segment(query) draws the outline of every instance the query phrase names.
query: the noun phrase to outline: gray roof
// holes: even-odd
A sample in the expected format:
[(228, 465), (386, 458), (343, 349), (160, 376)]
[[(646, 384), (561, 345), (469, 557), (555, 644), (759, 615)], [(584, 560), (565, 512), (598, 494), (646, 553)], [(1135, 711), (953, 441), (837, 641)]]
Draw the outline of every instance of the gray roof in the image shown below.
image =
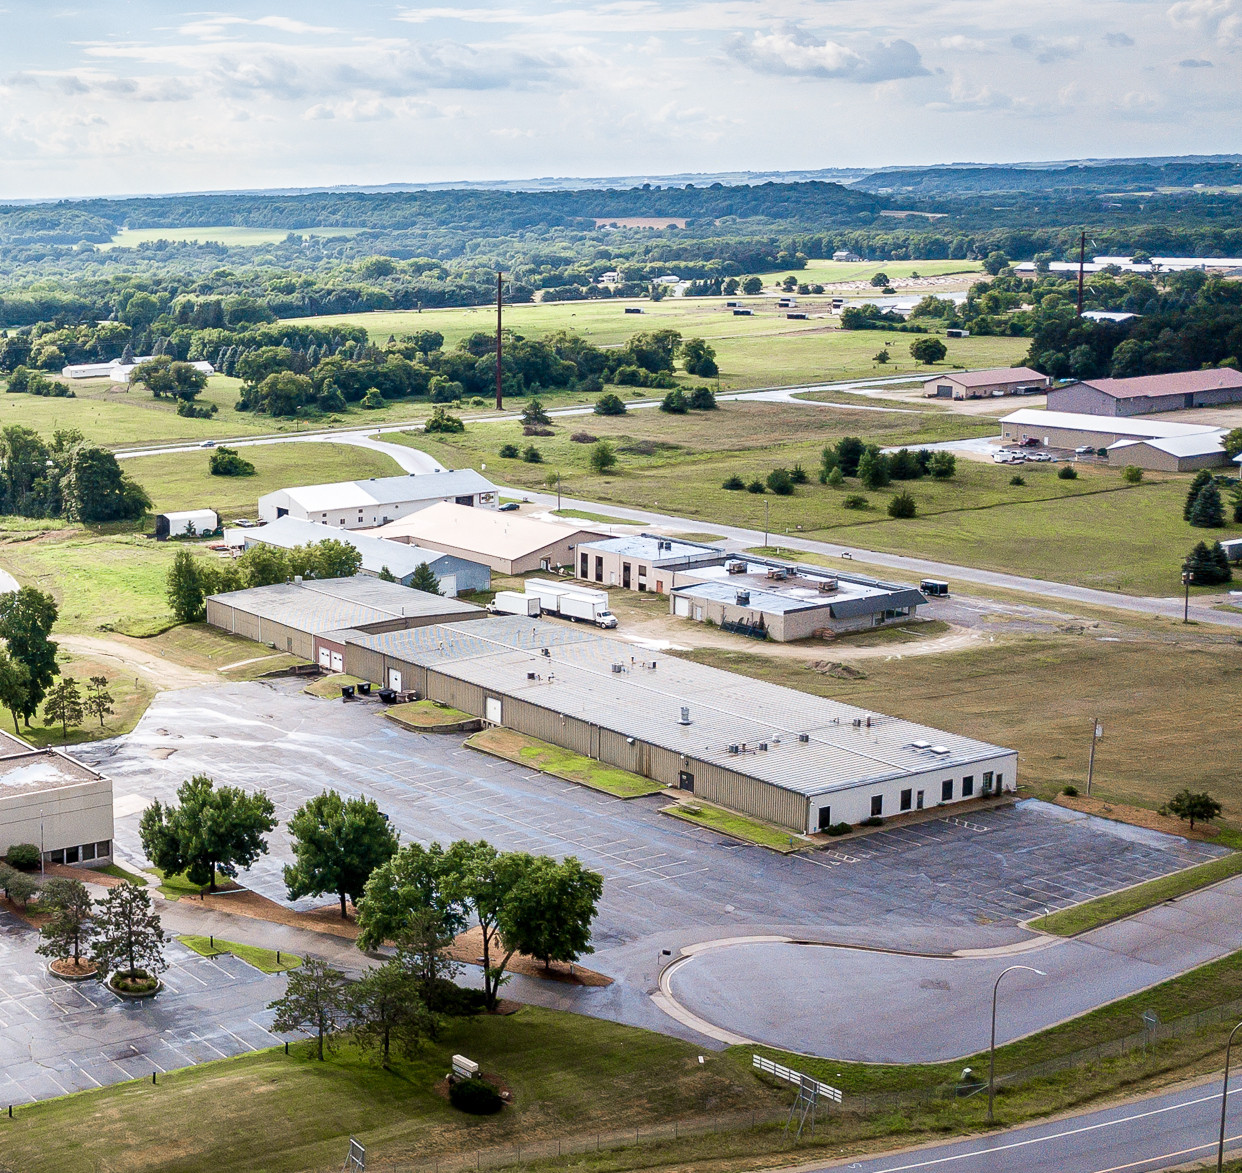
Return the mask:
[(247, 546), (259, 542), (287, 549), (326, 540), (336, 540), (353, 546), (362, 555), (362, 569), (376, 575), (386, 566), (397, 579), (409, 577), (425, 561), (437, 575), (454, 573), (454, 568), (476, 567), (487, 570), (482, 564), (430, 549), (374, 537), (317, 522), (286, 516), (266, 525), (239, 531)]
[(215, 595), (213, 599), (247, 613), (311, 634), (319, 634), (411, 617), (452, 619), (480, 611), (477, 606), (369, 577), (355, 577), (275, 584)]
[(353, 505), (390, 504), (455, 497), (496, 491), (495, 485), (472, 468), (437, 472), (285, 488), (284, 492), (309, 512), (329, 511)]
[(619, 536), (579, 545), (579, 550), (606, 552), (650, 562), (656, 565), (689, 559), (694, 561), (724, 558), (724, 548), (705, 544), (649, 534)]
[[(964, 766), (1011, 754), (1015, 751), (667, 655), (647, 651), (588, 631), (544, 620), (506, 617), (357, 637), (352, 641), (402, 661), (424, 667), (688, 756), (755, 777), (780, 788), (810, 796), (923, 772), (950, 775)], [(682, 705), (690, 708), (691, 725), (678, 724)], [(728, 747), (745, 743), (748, 752), (733, 755)], [(753, 752), (760, 741), (769, 744), (767, 752)]]

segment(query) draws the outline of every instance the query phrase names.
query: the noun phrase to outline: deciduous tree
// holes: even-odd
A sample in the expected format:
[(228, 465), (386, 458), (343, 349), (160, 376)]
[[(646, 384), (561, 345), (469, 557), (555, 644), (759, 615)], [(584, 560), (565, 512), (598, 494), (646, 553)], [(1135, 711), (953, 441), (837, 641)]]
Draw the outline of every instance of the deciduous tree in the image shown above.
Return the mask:
[(1183, 788), (1167, 804), (1168, 811), (1182, 820), (1188, 820), (1192, 830), (1196, 821), (1209, 822), (1220, 816), (1222, 808), (1221, 804), (1205, 792), (1195, 793)]
[(29, 673), (23, 664), (9, 655), (6, 649), (0, 647), (0, 704), (11, 714), (14, 724), (15, 733), (19, 732), (19, 717), (26, 710), (29, 694)]
[(603, 877), (598, 873), (584, 869), (578, 859), (571, 856), (560, 862), (545, 856), (526, 860), (522, 874), (504, 904), (500, 917), (500, 930), (505, 947), (538, 959), (548, 968), (553, 961), (573, 962), (583, 954), (593, 952), (590, 942), (591, 928), (603, 890)]
[(350, 988), (350, 1015), (355, 1036), (363, 1048), (376, 1051), (383, 1067), (387, 1068), (394, 1045), (403, 1054), (413, 1053), (434, 1031), (433, 1017), (420, 998), (417, 975), (406, 968), (399, 956), (372, 970)]
[(78, 726), (82, 724), (85, 713), (82, 697), (76, 678), (69, 676), (65, 676), (49, 690), (44, 702), (43, 711), (45, 725), (51, 726), (59, 722), (62, 726), (62, 740), (66, 740), (69, 726)]
[(305, 1031), (315, 1036), (318, 1060), (324, 1061), (326, 1048), (330, 1049), (334, 1032), (347, 1022), (350, 999), (343, 972), (317, 958), (308, 955), (301, 966), (289, 972), (285, 994), (268, 1005), (276, 1012), (271, 1030), (280, 1033)]
[(27, 673), (27, 695), (21, 711), (26, 726), (37, 710), (59, 670), (56, 662), (57, 644), (48, 637), (58, 616), (57, 605), (51, 596), (33, 587), (23, 587), (16, 591), (0, 596), (0, 637), (6, 641), (10, 656), (23, 665)]

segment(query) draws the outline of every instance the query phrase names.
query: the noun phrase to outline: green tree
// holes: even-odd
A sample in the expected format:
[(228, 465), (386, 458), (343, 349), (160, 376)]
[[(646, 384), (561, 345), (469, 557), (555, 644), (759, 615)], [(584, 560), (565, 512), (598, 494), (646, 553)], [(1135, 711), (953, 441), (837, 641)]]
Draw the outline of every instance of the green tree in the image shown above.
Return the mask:
[(235, 878), (239, 869), (251, 866), (268, 849), (264, 836), (276, 827), (275, 806), (263, 790), (251, 795), (236, 787), (216, 786), (211, 778), (198, 774), (182, 784), (177, 793), (178, 805), (154, 802), (143, 812), (139, 829), (144, 850), (149, 859), (167, 875), (184, 875), (193, 883), (215, 890), (217, 873)]
[(301, 966), (289, 972), (284, 995), (268, 1005), (275, 1013), (272, 1030), (278, 1033), (306, 1032), (315, 1035), (318, 1060), (324, 1061), (326, 1047), (330, 1049), (334, 1032), (347, 1023), (351, 998), (342, 972), (321, 959), (307, 955)]
[(906, 519), (915, 517), (917, 513), (917, 506), (914, 498), (908, 490), (903, 490), (892, 498), (887, 508), (888, 516), (897, 519)]
[(794, 483), (791, 473), (785, 468), (772, 469), (766, 479), (766, 487), (776, 494), (785, 496), (794, 494)]
[(1221, 815), (1222, 805), (1205, 792), (1193, 793), (1184, 788), (1172, 797), (1167, 804), (1168, 811), (1182, 820), (1188, 820), (1192, 830), (1196, 821), (1211, 822)]
[(984, 268), (990, 275), (995, 276), (1001, 273), (1002, 270), (1008, 267), (1010, 260), (1008, 256), (1003, 252), (997, 250), (989, 253), (983, 262)]
[(372, 970), (350, 990), (351, 1016), (354, 1036), (363, 1048), (377, 1052), (383, 1067), (388, 1068), (393, 1044), (403, 1054), (408, 1055), (416, 1051), (425, 1039), (435, 1032), (431, 1013), (421, 1000), (418, 974), (406, 967), (402, 958), (398, 957)]
[(166, 575), (165, 584), (165, 595), (175, 617), (182, 623), (200, 622), (205, 616), (206, 599), (212, 588), (210, 572), (202, 560), (184, 546), (178, 550)]
[(718, 374), (718, 367), (716, 361), (716, 353), (713, 347), (700, 338), (690, 338), (683, 343), (681, 353), (686, 373), (710, 379)]
[(62, 726), (62, 740), (67, 741), (67, 733), (70, 726), (78, 726), (82, 724), (85, 714), (82, 698), (76, 678), (69, 676), (65, 676), (49, 690), (44, 700), (43, 713), (45, 725), (52, 726), (59, 722)]
[(684, 392), (680, 389), (675, 389), (668, 392), (663, 399), (660, 406), (660, 410), (672, 414), (686, 414), (688, 410), (688, 403)]
[(910, 344), (909, 351), (916, 362), (929, 364), (939, 362), (947, 356), (947, 347), (939, 338), (931, 337), (924, 337), (916, 340)]
[(98, 718), (102, 729), (106, 717), (114, 712), (114, 699), (108, 690), (108, 681), (105, 676), (97, 675), (89, 678), (86, 694), (83, 700), (83, 705), (87, 713)]
[(0, 863), (0, 888), (9, 899), (25, 908), (28, 903), (38, 892), (38, 884), (35, 879), (5, 863)]
[(151, 508), (151, 502), (145, 491), (123, 473), (114, 454), (96, 446), (80, 445), (70, 455), (68, 466), (60, 481), (64, 512), (67, 517), (87, 524), (140, 518)]
[(163, 952), (167, 939), (146, 887), (122, 884), (108, 890), (105, 896), (95, 904), (92, 956), (102, 975), (117, 975), (135, 978), (145, 976), (155, 977), (168, 967)]
[(594, 407), (594, 413), (601, 416), (616, 416), (626, 414), (627, 408), (623, 399), (614, 393), (610, 393), (600, 396), (596, 401)]
[(209, 475), (229, 477), (247, 477), (256, 475), (255, 465), (242, 457), (236, 449), (221, 445), (212, 452), (209, 461)]
[(433, 410), (431, 415), (424, 425), (424, 433), (461, 433), (465, 431), (464, 422), (458, 417), (451, 415), (443, 405), (438, 405)]
[(1219, 491), (1213, 479), (1201, 488), (1194, 501), (1189, 520), (1191, 525), (1198, 528), (1218, 528), (1224, 526), (1225, 522), (1224, 508)]
[(1242, 428), (1234, 428), (1225, 435), (1222, 442), (1227, 456), (1231, 460), (1240, 453), (1242, 453)]
[(589, 463), (592, 471), (599, 475), (603, 475), (614, 469), (617, 464), (617, 457), (615, 448), (607, 439), (601, 439), (592, 446), (589, 456)]
[(888, 457), (873, 446), (868, 446), (860, 457), (857, 468), (857, 475), (863, 487), (872, 490), (886, 486), (891, 481), (891, 472)]
[(55, 877), (46, 881), (40, 893), (39, 911), (50, 913), (50, 919), (39, 929), (42, 940), (36, 951), (55, 960), (71, 958), (76, 966), (80, 963), (82, 951), (89, 943), (93, 933), (91, 922), (92, 902), (85, 885), (78, 880)]
[(840, 466), (834, 466), (829, 473), (824, 483), (833, 488), (839, 488), (843, 486), (845, 479)]
[(1193, 548), (1183, 565), (1183, 571), (1193, 574), (1193, 581), (1199, 585), (1217, 585), (1232, 581), (1232, 571), (1220, 542), (1215, 542), (1210, 546), (1205, 542), (1201, 541)]
[(745, 279), (742, 283), (741, 289), (744, 294), (749, 295), (756, 295), (762, 292), (763, 286), (762, 280), (758, 277), (753, 276)]
[(551, 421), (541, 402), (538, 398), (532, 398), (525, 405), (521, 414), (521, 421), (524, 427), (549, 426)]
[(317, 896), (330, 892), (339, 896), (341, 919), (347, 918), (347, 901), (358, 904), (371, 873), (396, 853), (399, 845), (387, 819), (373, 800), (362, 798), (343, 799), (335, 790), (327, 790), (302, 805), (288, 823), (296, 863), (284, 866), (284, 879), (291, 901), (307, 895)]
[(419, 564), (416, 568), (410, 584), (413, 589), (437, 595), (441, 594), (440, 584), (439, 580), (431, 569), (428, 563), (424, 562)]
[(24, 664), (10, 656), (6, 649), (0, 648), (0, 704), (11, 714), (14, 724), (15, 733), (19, 732), (19, 717), (25, 712), (29, 697), (29, 674)]
[(882, 349), (873, 356), (873, 361), (881, 365), (886, 364), (892, 359), (887, 348)]
[(158, 356), (136, 366), (130, 374), (130, 384), (142, 384), (157, 398), (168, 396), (187, 402), (192, 401), (207, 385), (207, 375), (189, 363), (176, 361), (168, 355)]
[(859, 463), (863, 454), (868, 446), (858, 437), (847, 436), (841, 438), (836, 445), (834, 451), (836, 462), (845, 477), (851, 477), (857, 475)]
[(929, 462), (929, 469), (931, 476), (935, 479), (949, 479), (955, 476), (956, 468), (956, 458), (953, 453), (941, 450), (932, 453)]
[(878, 288), (887, 287), (890, 283), (888, 275), (881, 271), (874, 274), (869, 283), (873, 287)]
[(451, 939), (463, 930), (467, 923), (467, 908), (450, 881), (450, 869), (456, 863), (439, 843), (432, 843), (428, 848), (413, 842), (401, 847), (393, 857), (374, 871), (366, 884), (357, 919), (359, 930), (357, 944), (360, 949), (373, 950), (388, 940), (397, 940), (413, 928), (415, 917), (426, 914), (435, 920), (439, 931)]
[(1140, 466), (1126, 465), (1122, 471), (1122, 478), (1128, 484), (1140, 484), (1143, 478), (1143, 470)]
[(715, 395), (711, 389), (705, 386), (693, 388), (687, 399), (689, 407), (694, 410), (716, 410), (718, 406)]
[(524, 462), (535, 464), (542, 463), (543, 459), (541, 452), (534, 444), (526, 446), (522, 453), (522, 458)]
[(603, 889), (603, 877), (598, 873), (584, 869), (578, 859), (571, 856), (560, 862), (545, 856), (526, 861), (520, 880), (505, 902), (500, 920), (500, 932), (506, 948), (541, 960), (547, 969), (553, 961), (569, 963), (594, 950), (590, 943), (591, 927)]
[(391, 583), (396, 582), (396, 577), (386, 563), (381, 568), (377, 575), (378, 580)]
[(1214, 483), (1213, 473), (1206, 469), (1202, 469), (1197, 472), (1188, 489), (1183, 510), (1183, 519), (1189, 521), (1197, 498), (1201, 490), (1209, 483)]
[(25, 668), (27, 676), (27, 694), (21, 711), (25, 724), (29, 726), (31, 716), (36, 712), (59, 669), (56, 662), (57, 644), (48, 638), (58, 615), (57, 605), (51, 596), (33, 587), (23, 587), (16, 591), (0, 596), (0, 636), (7, 644), (10, 656)]

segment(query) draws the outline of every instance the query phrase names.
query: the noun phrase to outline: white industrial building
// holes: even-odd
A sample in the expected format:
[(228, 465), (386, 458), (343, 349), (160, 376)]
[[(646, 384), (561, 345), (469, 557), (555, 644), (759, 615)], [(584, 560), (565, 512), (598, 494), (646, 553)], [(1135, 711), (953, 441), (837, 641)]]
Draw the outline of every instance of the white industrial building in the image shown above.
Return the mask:
[(0, 857), (16, 844), (31, 844), (41, 849), (47, 862), (74, 864), (105, 863), (111, 861), (113, 833), (113, 797), (111, 781), (65, 753), (52, 749), (36, 749), (14, 736), (0, 732)]
[(198, 536), (213, 534), (220, 529), (220, 519), (215, 511), (208, 509), (175, 511), (157, 514), (155, 520), (155, 535), (157, 540), (165, 540), (171, 537)]
[[(115, 382), (128, 382), (131, 375), (138, 365), (151, 360), (154, 356), (137, 357), (130, 363), (124, 363), (120, 358), (104, 363), (70, 364), (61, 369), (62, 377), (69, 379), (107, 378)], [(208, 361), (194, 361), (188, 365), (207, 375), (215, 374), (215, 367)]]
[(260, 521), (273, 522), (285, 517), (347, 529), (376, 528), (442, 501), (484, 509), (496, 509), (499, 504), (498, 488), (475, 470), (463, 469), (281, 489), (259, 497), (258, 508)]

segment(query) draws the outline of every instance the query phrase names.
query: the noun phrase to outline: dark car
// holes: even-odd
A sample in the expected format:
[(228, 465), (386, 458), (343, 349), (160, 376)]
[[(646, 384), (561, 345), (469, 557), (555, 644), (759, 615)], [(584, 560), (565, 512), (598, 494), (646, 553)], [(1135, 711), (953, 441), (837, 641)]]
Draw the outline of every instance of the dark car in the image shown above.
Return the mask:
[(511, 501), (501, 505), (498, 510), (503, 512), (516, 511), (519, 509), (519, 503)]

